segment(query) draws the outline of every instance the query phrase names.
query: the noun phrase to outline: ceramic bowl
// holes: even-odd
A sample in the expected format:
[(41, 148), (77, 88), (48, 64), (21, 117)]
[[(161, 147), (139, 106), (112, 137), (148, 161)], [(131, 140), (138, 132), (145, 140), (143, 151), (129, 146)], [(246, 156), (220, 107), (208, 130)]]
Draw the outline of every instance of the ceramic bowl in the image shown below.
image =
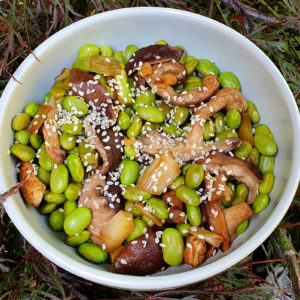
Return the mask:
[(276, 156), (275, 173), (275, 184), (269, 206), (262, 212), (251, 218), (250, 225), (246, 232), (237, 238), (226, 253), (220, 252), (196, 269), (186, 265), (170, 268), (165, 271), (146, 277), (141, 277), (115, 274), (109, 264), (98, 265), (90, 263), (78, 255), (75, 249), (64, 244), (64, 235), (51, 230), (45, 217), (40, 214), (38, 210), (25, 204), (20, 194), (10, 197), (4, 204), (6, 211), (15, 225), (25, 238), (39, 251), (51, 261), (68, 271), (88, 280), (111, 287), (135, 290), (160, 290), (184, 286), (210, 277), (225, 270), (243, 259), (262, 243), (276, 227), (286, 212), (292, 200), (298, 184), (300, 172), (300, 129), (299, 114), (292, 94), (286, 82), (276, 67), (264, 53), (246, 38), (224, 25), (208, 18), (195, 14), (177, 10), (161, 8), (131, 8), (116, 10), (99, 14), (72, 24), (52, 36), (33, 51), (39, 60), (30, 54), (13, 75), (23, 84), (10, 80), (1, 98), (0, 117), (1, 154), (0, 161), (0, 191), (2, 192), (17, 183), (15, 161), (9, 154), (8, 150), (13, 141), (13, 132), (10, 125), (15, 115), (23, 110), (27, 103), (34, 101), (42, 102), (43, 97), (49, 90), (55, 77), (63, 67), (70, 67), (82, 45), (89, 43), (100, 45), (109, 44), (114, 50), (123, 50), (129, 44), (135, 44), (140, 47), (151, 44), (157, 40), (164, 39), (171, 45), (181, 45), (192, 55), (198, 58), (208, 58), (214, 61), (221, 71), (231, 71), (237, 75), (240, 80), (244, 96), (255, 103), (261, 115), (261, 122), (268, 125), (272, 130), (279, 150)]

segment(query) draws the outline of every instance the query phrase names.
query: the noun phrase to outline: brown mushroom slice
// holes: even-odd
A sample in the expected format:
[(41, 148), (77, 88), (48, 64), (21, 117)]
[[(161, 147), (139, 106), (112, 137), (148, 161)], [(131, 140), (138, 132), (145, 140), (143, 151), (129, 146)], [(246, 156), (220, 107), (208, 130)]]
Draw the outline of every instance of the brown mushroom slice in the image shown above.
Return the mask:
[(235, 239), (237, 227), (244, 221), (250, 218), (254, 213), (248, 204), (244, 202), (237, 204), (228, 208), (224, 210), (223, 211), (225, 218), (228, 233), (229, 233), (231, 242)]
[(201, 265), (205, 258), (206, 248), (206, 244), (204, 240), (199, 238), (199, 237), (192, 235), (188, 235), (185, 242), (184, 255), (184, 261), (185, 263), (194, 267)]
[(21, 187), (21, 191), (24, 198), (27, 203), (36, 207), (38, 207), (40, 204), (43, 198), (44, 193), (46, 189), (46, 185), (43, 184), (37, 177), (34, 173), (34, 169), (32, 163), (30, 162), (26, 162), (22, 161), (21, 163), (20, 172), (20, 183), (24, 183)]
[(46, 119), (48, 113), (52, 108), (51, 106), (47, 104), (43, 104), (39, 109), (38, 111), (30, 123), (28, 130), (30, 134), (37, 134), (39, 130), (43, 125)]
[(200, 159), (196, 162), (203, 165), (212, 173), (216, 171), (221, 172), (229, 176), (233, 176), (239, 181), (245, 183), (248, 187), (249, 191), (247, 201), (248, 204), (253, 204), (254, 200), (258, 193), (259, 184), (262, 180), (261, 176), (258, 170), (254, 166), (247, 162), (239, 158), (230, 156), (223, 153), (214, 153), (216, 154), (211, 154), (203, 159)]
[(141, 236), (130, 242), (124, 247), (121, 250), (117, 256), (115, 261), (113, 264), (116, 271), (121, 274), (140, 275), (140, 276), (152, 274), (161, 270), (165, 265), (162, 252), (162, 248), (155, 242), (156, 238), (156, 230), (152, 228), (145, 233)]

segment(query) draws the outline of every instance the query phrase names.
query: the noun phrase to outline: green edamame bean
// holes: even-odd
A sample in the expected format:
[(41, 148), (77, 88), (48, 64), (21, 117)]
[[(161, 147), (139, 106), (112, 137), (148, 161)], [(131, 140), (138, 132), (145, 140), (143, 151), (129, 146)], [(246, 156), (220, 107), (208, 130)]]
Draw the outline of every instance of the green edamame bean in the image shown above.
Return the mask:
[(33, 160), (35, 156), (35, 152), (34, 149), (26, 145), (20, 144), (15, 144), (10, 147), (10, 149), (11, 153), (22, 161), (29, 161)]
[(76, 146), (74, 148), (68, 151), (68, 154), (77, 154), (75, 155), (79, 156), (79, 148), (80, 147)]
[(42, 181), (44, 184), (49, 186), (50, 184), (50, 179), (51, 173), (50, 171), (46, 171), (44, 168), (40, 167), (38, 169), (38, 173), (37, 175), (38, 179)]
[(48, 192), (44, 194), (43, 199), (47, 202), (53, 204), (59, 204), (63, 203), (66, 199), (64, 194), (56, 194), (51, 191), (48, 191)]
[(128, 158), (133, 159), (137, 157), (138, 153), (135, 149), (133, 145), (126, 145), (124, 148), (124, 150), (125, 154)]
[(215, 120), (219, 117), (220, 117), (220, 116), (224, 118), (226, 116), (220, 111), (217, 112), (212, 115), (212, 119)]
[(78, 54), (78, 58), (79, 60), (83, 60), (90, 56), (98, 56), (100, 52), (99, 48), (95, 45), (91, 44), (87, 44), (83, 46), (82, 46), (79, 51)]
[(41, 150), (39, 154), (39, 165), (45, 169), (47, 171), (51, 171), (53, 168), (55, 164), (55, 163), (48, 154), (45, 147), (45, 146), (44, 142), (41, 147)]
[(50, 181), (50, 187), (52, 192), (56, 194), (60, 194), (64, 192), (68, 186), (69, 174), (67, 167), (63, 164), (62, 164), (55, 167), (53, 168), (51, 172)]
[(126, 65), (126, 60), (122, 53), (117, 51), (116, 51), (112, 53), (114, 54), (113, 55), (116, 60), (122, 65)]
[(252, 151), (252, 147), (250, 143), (248, 142), (243, 142), (243, 144), (239, 147), (234, 150), (234, 154), (235, 156), (245, 160), (248, 158)]
[(164, 260), (166, 263), (172, 266), (176, 266), (181, 264), (183, 260), (184, 243), (183, 240), (182, 236), (179, 231), (174, 228), (168, 228), (164, 230), (162, 237), (162, 244), (166, 245), (162, 248), (162, 249)]
[(52, 229), (56, 231), (62, 231), (63, 229), (64, 217), (64, 213), (62, 208), (58, 208), (50, 214), (49, 219), (49, 223)]
[(147, 228), (147, 225), (143, 220), (139, 219), (135, 219), (133, 220), (134, 224), (134, 228), (132, 232), (128, 235), (126, 239), (127, 243), (128, 243), (133, 240), (137, 238), (142, 235), (145, 228)]
[(78, 199), (80, 192), (82, 188), (82, 184), (79, 182), (71, 182), (67, 187), (64, 193), (65, 196), (67, 200), (72, 201), (76, 201)]
[(198, 59), (197, 59), (193, 57), (191, 58), (187, 57), (185, 63), (186, 74), (188, 75), (192, 74), (195, 70), (198, 64)]
[(118, 90), (123, 92), (118, 94), (118, 99), (121, 103), (123, 105), (129, 106), (133, 104), (134, 102), (134, 101), (131, 94), (130, 87), (128, 82), (127, 73), (124, 67), (124, 65), (122, 65), (121, 72), (121, 74), (116, 76), (117, 86), (118, 86)]
[(248, 115), (249, 114), (251, 122), (254, 124), (258, 123), (260, 119), (260, 116), (258, 111), (254, 103), (250, 101), (247, 101), (248, 106), (247, 111)]
[(186, 223), (182, 223), (180, 224), (176, 224), (176, 229), (180, 232), (183, 237), (187, 237), (189, 234), (188, 230), (190, 229), (191, 225), (191, 224)]
[(141, 117), (137, 116), (135, 116), (130, 126), (127, 131), (127, 137), (130, 138), (136, 138), (139, 134), (141, 132), (142, 126), (142, 121)]
[(126, 112), (122, 111), (119, 113), (118, 120), (118, 124), (122, 130), (127, 130), (129, 127), (131, 123), (131, 121), (130, 117)]
[(180, 186), (184, 184), (184, 177), (182, 176), (178, 176), (178, 177), (174, 179), (168, 187), (169, 189), (174, 190), (175, 190)]
[(273, 156), (277, 151), (277, 147), (274, 141), (269, 137), (265, 135), (254, 135), (254, 144), (258, 151), (262, 154), (268, 156)]
[(183, 50), (183, 53), (179, 62), (184, 65), (186, 61), (186, 54), (185, 50), (182, 46), (178, 45), (180, 46), (175, 46), (178, 48)]
[(112, 50), (110, 46), (106, 44), (100, 46), (101, 55), (106, 56), (112, 56)]
[(173, 137), (178, 137), (182, 136), (183, 133), (181, 129), (177, 126), (173, 124), (165, 124), (164, 126), (163, 124), (162, 130), (166, 133)]
[(124, 54), (126, 62), (127, 63), (132, 56), (139, 48), (137, 46), (133, 45), (128, 45), (125, 49)]
[(152, 227), (154, 224), (154, 222), (146, 216), (144, 215), (143, 214), (142, 219), (147, 225), (147, 226)]
[(65, 218), (72, 212), (77, 208), (77, 203), (76, 201), (72, 201), (68, 200), (64, 202), (64, 218)]
[(82, 117), (88, 114), (89, 109), (87, 103), (83, 100), (74, 96), (65, 96), (62, 103), (63, 108), (68, 112), (72, 113), (74, 116), (78, 117)]
[(91, 220), (91, 213), (89, 209), (85, 207), (79, 207), (72, 211), (66, 218), (63, 225), (65, 230), (66, 234), (70, 235), (74, 235), (81, 232), (82, 231), (88, 226)]
[(126, 186), (124, 193), (122, 195), (126, 200), (135, 201), (141, 201), (148, 200), (152, 196), (150, 193), (139, 190), (137, 187), (133, 186)]
[(234, 195), (231, 205), (234, 205), (243, 202), (245, 202), (248, 196), (248, 188), (246, 184), (242, 183), (236, 186), (235, 194)]
[(189, 223), (194, 226), (199, 226), (201, 223), (201, 213), (200, 206), (193, 206), (186, 204), (185, 207), (188, 220)]
[(138, 112), (139, 115), (143, 120), (154, 123), (161, 123), (165, 120), (165, 116), (163, 112), (159, 109), (153, 106), (148, 106), (148, 105), (144, 107), (142, 108), (144, 109), (139, 109)]
[(260, 155), (258, 151), (255, 147), (253, 147), (251, 152), (248, 158), (248, 161), (254, 165), (256, 167), (258, 166)]
[(35, 149), (36, 149), (40, 148), (43, 141), (43, 138), (38, 134), (32, 134), (29, 139), (31, 146)]
[(135, 208), (134, 203), (135, 202), (130, 201), (126, 201), (125, 206), (125, 211), (132, 213), (133, 216), (136, 217), (140, 217), (144, 215), (139, 211), (139, 210)]
[(154, 213), (158, 218), (162, 219), (166, 219), (169, 217), (168, 208), (165, 202), (159, 198), (153, 197), (148, 200), (147, 201), (147, 206), (150, 206), (154, 212)]
[(219, 81), (222, 88), (236, 88), (239, 92), (241, 88), (239, 80), (236, 76), (236, 75), (231, 72), (222, 72), (220, 76), (219, 77)]
[(125, 108), (124, 111), (126, 113), (131, 117), (132, 117), (134, 113), (134, 109), (131, 107), (129, 106)]
[(211, 61), (207, 59), (200, 59), (198, 60), (197, 71), (200, 73), (204, 76), (206, 75), (213, 74), (217, 76), (219, 76), (219, 70), (217, 66)]
[(231, 189), (232, 193), (231, 199), (230, 200), (226, 200), (222, 201), (222, 205), (226, 208), (231, 206), (233, 200), (235, 195), (235, 185), (233, 183), (229, 182), (225, 184)]
[(259, 193), (262, 194), (268, 194), (272, 191), (274, 184), (274, 174), (270, 172), (263, 174), (263, 181), (260, 183), (259, 188)]
[(155, 95), (150, 91), (152, 90), (147, 90), (141, 93), (136, 97), (135, 102), (133, 105), (133, 109), (138, 112), (139, 110), (144, 108), (146, 106), (153, 106), (155, 102)]
[(44, 103), (47, 104), (50, 102), (51, 93), (49, 92), (45, 94), (44, 99)]
[(84, 166), (92, 166), (93, 170), (94, 169), (98, 166), (99, 160), (99, 153), (88, 144), (88, 142), (83, 141), (79, 144), (78, 148), (79, 152), (79, 156), (81, 161)]
[(62, 98), (66, 94), (66, 90), (61, 86), (58, 85), (60, 84), (56, 84), (52, 86), (50, 90), (51, 95), (56, 99)]
[(12, 129), (15, 131), (19, 131), (25, 129), (29, 126), (31, 119), (29, 114), (25, 113), (19, 113), (14, 119), (12, 123)]
[(182, 125), (187, 119), (189, 115), (189, 108), (187, 107), (182, 106), (180, 107), (174, 107), (176, 108), (172, 109), (171, 114), (172, 115), (174, 116), (173, 123), (177, 125), (178, 126)]
[(261, 173), (264, 174), (269, 172), (273, 173), (274, 169), (274, 157), (270, 156), (267, 156), (261, 155), (259, 159), (258, 167)]
[(77, 135), (81, 132), (83, 127), (82, 123), (78, 118), (74, 116), (73, 118), (74, 118), (72, 122), (70, 123), (66, 123), (62, 124), (62, 130), (67, 133), (73, 135)]
[(202, 183), (204, 176), (204, 171), (203, 167), (199, 164), (191, 164), (187, 169), (185, 176), (185, 181), (186, 185), (190, 188), (196, 188)]
[(40, 210), (42, 214), (49, 214), (53, 212), (57, 207), (57, 205), (53, 203), (42, 203), (41, 207), (40, 205)]
[(196, 83), (200, 83), (201, 85), (202, 79), (200, 77), (196, 76), (193, 76), (191, 75), (187, 77), (185, 81), (185, 84)]
[(89, 240), (90, 236), (90, 232), (87, 230), (83, 230), (83, 231), (76, 235), (70, 236), (67, 237), (65, 241), (67, 245), (71, 246), (73, 247), (78, 246), (84, 243)]
[(69, 134), (70, 133), (63, 132), (59, 137), (59, 141), (61, 148), (67, 151), (69, 151), (73, 149), (75, 147), (76, 143), (76, 136)]
[(164, 40), (160, 40), (156, 42), (155, 41), (154, 45), (168, 45), (168, 43)]
[(81, 255), (88, 260), (94, 263), (102, 263), (106, 261), (108, 257), (108, 254), (101, 248), (95, 244), (91, 243), (84, 243), (79, 246), (78, 250)]
[(252, 208), (255, 214), (263, 210), (268, 206), (269, 200), (269, 196), (265, 194), (258, 194), (255, 199), (253, 203)]
[(225, 130), (225, 121), (223, 116), (218, 116), (215, 120), (215, 130), (216, 134), (219, 134)]
[(71, 175), (71, 176), (75, 182), (80, 182), (83, 180), (84, 176), (84, 169), (80, 159), (76, 154), (69, 154), (67, 157), (67, 166)]
[(127, 185), (134, 184), (137, 180), (139, 175), (140, 169), (140, 168), (139, 164), (135, 161), (133, 161), (129, 160), (124, 163), (124, 165), (123, 169), (121, 173), (120, 180), (123, 185)]
[(214, 137), (215, 129), (215, 124), (211, 121), (209, 120), (205, 122), (204, 128), (203, 139), (206, 141)]
[(216, 135), (215, 139), (217, 140), (221, 140), (233, 137), (238, 137), (238, 133), (233, 131), (234, 129), (232, 130), (225, 130), (220, 133)]
[(262, 124), (260, 124), (256, 126), (255, 129), (254, 135), (265, 135), (269, 137), (270, 139), (274, 140), (274, 138), (270, 130), (267, 125)]
[(247, 218), (246, 220), (241, 223), (240, 224), (237, 228), (236, 232), (236, 236), (239, 236), (240, 235), (247, 229), (249, 221)]
[(240, 125), (241, 121), (241, 116), (239, 112), (235, 109), (229, 109), (226, 114), (226, 122), (229, 128), (233, 129), (237, 129)]
[(176, 190), (176, 196), (183, 202), (192, 206), (198, 206), (200, 203), (200, 195), (197, 194), (196, 190), (189, 187), (185, 185), (180, 185)]
[(188, 83), (184, 85), (183, 90), (188, 92), (190, 91), (199, 89), (201, 86), (201, 82), (194, 82), (192, 83)]
[(15, 133), (15, 140), (20, 144), (27, 145), (29, 143), (30, 137), (30, 133), (26, 130), (20, 130)]
[(186, 172), (188, 168), (188, 167), (192, 165), (192, 163), (188, 163), (184, 165), (183, 165), (181, 169), (182, 172), (181, 172), (184, 177), (186, 173)]
[(26, 107), (24, 111), (26, 113), (31, 117), (34, 117), (38, 111), (40, 107), (40, 104), (35, 102), (31, 102), (33, 103), (29, 103)]
[(89, 72), (89, 70), (84, 67), (84, 59), (80, 60), (81, 59), (78, 59), (72, 63), (72, 68), (78, 68), (86, 72)]

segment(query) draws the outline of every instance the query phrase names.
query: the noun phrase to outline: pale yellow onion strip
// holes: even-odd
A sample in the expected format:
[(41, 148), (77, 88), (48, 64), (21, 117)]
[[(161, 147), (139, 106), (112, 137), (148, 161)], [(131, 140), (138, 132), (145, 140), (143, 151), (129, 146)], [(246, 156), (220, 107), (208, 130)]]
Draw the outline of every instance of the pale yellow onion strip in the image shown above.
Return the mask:
[(111, 75), (112, 76), (120, 75), (121, 73), (121, 66), (119, 62), (112, 56), (88, 56), (84, 61), (84, 68), (92, 72), (103, 74), (107, 76)]
[(154, 224), (160, 227), (164, 224), (163, 223), (162, 220), (157, 217), (153, 214), (142, 204), (138, 202), (134, 202), (134, 207), (139, 210), (142, 214), (149, 218)]
[(193, 226), (188, 230), (190, 234), (197, 236), (200, 238), (201, 238), (208, 243), (218, 248), (222, 242), (224, 238), (218, 235), (213, 232), (207, 230), (201, 227), (202, 228)]

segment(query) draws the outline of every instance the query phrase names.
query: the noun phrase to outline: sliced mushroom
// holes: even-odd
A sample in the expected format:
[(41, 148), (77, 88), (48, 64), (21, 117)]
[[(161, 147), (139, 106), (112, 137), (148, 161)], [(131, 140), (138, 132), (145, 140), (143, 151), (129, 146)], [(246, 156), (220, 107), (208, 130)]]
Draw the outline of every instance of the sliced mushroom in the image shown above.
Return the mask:
[(38, 179), (34, 173), (34, 169), (31, 162), (26, 162), (22, 161), (21, 163), (20, 174), (20, 182), (24, 182), (24, 183), (21, 187), (21, 191), (24, 198), (27, 203), (36, 207), (38, 207), (40, 204), (43, 198), (44, 193), (46, 189), (46, 185), (45, 185)]
[(184, 262), (194, 267), (201, 265), (205, 258), (206, 248), (206, 244), (204, 240), (199, 238), (199, 237), (192, 235), (188, 235), (185, 242), (184, 255)]
[(231, 242), (235, 239), (237, 227), (244, 221), (250, 218), (254, 213), (248, 204), (244, 202), (243, 202), (241, 203), (240, 203), (223, 210), (225, 218), (227, 230), (230, 236), (230, 240)]

